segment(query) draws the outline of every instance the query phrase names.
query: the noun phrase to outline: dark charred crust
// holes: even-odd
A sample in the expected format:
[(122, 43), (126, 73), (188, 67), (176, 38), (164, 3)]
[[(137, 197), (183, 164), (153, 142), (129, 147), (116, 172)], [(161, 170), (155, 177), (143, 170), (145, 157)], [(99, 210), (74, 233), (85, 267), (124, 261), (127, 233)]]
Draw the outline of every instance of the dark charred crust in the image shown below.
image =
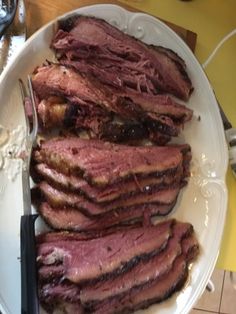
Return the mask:
[[(45, 283), (49, 282), (53, 284), (57, 282), (63, 278), (64, 274), (64, 269), (62, 265), (59, 265), (55, 268), (50, 267), (52, 266), (43, 266), (39, 268), (38, 273), (38, 281), (41, 283)], [(46, 269), (47, 267), (48, 269), (48, 270)]]
[(101, 133), (101, 138), (115, 142), (123, 142), (130, 141), (143, 139), (148, 137), (148, 133), (147, 129), (142, 125), (143, 124), (130, 122), (130, 123), (119, 124), (117, 123), (104, 124)]
[(176, 52), (171, 49), (167, 47), (161, 46), (150, 45), (150, 47), (158, 51), (159, 52), (169, 56), (172, 60), (174, 60), (180, 64), (183, 68), (186, 68), (186, 66), (185, 62)]
[(199, 253), (200, 252), (200, 248), (198, 244), (195, 244), (195, 245), (191, 247), (187, 253), (187, 260), (189, 263), (195, 260), (195, 259)]
[[(149, 45), (150, 48), (157, 51), (157, 52), (167, 56), (169, 57), (178, 69), (182, 76), (182, 77), (187, 84), (189, 85), (190, 89), (188, 94), (184, 96), (183, 94), (179, 94), (175, 95), (186, 100), (187, 100), (193, 91), (192, 83), (186, 71), (186, 65), (184, 60), (175, 52), (169, 48), (163, 47), (161, 46)], [(175, 89), (174, 91), (173, 89), (173, 93), (176, 93)]]
[(58, 22), (59, 28), (66, 32), (69, 32), (75, 25), (77, 20), (80, 15), (74, 14), (76, 15), (73, 15), (67, 18), (59, 20)]
[(76, 119), (78, 115), (79, 109), (80, 108), (76, 105), (70, 104), (67, 108), (65, 112), (64, 119), (63, 123), (64, 127), (68, 128), (72, 128), (75, 127), (76, 123)]
[(172, 125), (169, 124), (164, 121), (161, 120), (161, 118), (157, 121), (153, 120), (149, 118), (146, 119), (148, 120), (143, 122), (144, 124), (147, 128), (148, 129), (153, 132), (154, 131), (156, 130), (161, 133), (168, 136), (174, 136), (174, 137), (178, 135), (179, 133), (179, 131), (174, 124)]
[(38, 207), (41, 202), (42, 202), (44, 198), (43, 195), (38, 187), (39, 186), (36, 186), (32, 188), (31, 191), (31, 195), (32, 203), (36, 205)]

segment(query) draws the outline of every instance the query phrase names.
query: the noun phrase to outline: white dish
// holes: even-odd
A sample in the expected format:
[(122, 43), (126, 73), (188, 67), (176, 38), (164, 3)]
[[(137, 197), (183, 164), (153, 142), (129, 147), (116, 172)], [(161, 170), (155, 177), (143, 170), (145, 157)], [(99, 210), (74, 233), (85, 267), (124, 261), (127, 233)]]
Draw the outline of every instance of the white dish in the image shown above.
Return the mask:
[[(191, 145), (193, 154), (192, 173), (189, 183), (180, 196), (176, 209), (172, 215), (180, 220), (190, 222), (194, 225), (201, 247), (201, 252), (200, 256), (191, 269), (189, 280), (184, 289), (162, 304), (151, 306), (144, 313), (157, 313), (168, 314), (179, 313), (183, 314), (189, 311), (204, 290), (214, 267), (219, 251), (224, 224), (227, 202), (227, 193), (225, 180), (228, 158), (222, 123), (216, 101), (210, 85), (201, 67), (187, 45), (170, 29), (164, 24), (153, 17), (140, 13), (131, 13), (117, 6), (104, 4), (85, 7), (73, 12), (102, 18), (126, 32), (131, 34), (148, 43), (165, 46), (174, 50), (185, 60), (193, 85), (195, 89), (187, 105), (194, 110), (195, 118), (186, 127), (182, 134), (185, 141)], [(0, 79), (0, 93), (1, 97), (0, 116), (0, 125), (9, 131), (8, 135), (10, 139), (8, 144), (0, 147), (0, 263), (0, 310), (4, 313), (15, 314), (20, 312), (20, 264), (19, 257), (20, 239), (19, 235), (20, 217), (23, 212), (20, 169), (21, 161), (14, 157), (22, 148), (24, 129), (24, 123), (22, 107), (20, 103), (20, 93), (18, 83), (18, 78), (25, 78), (36, 66), (40, 65), (47, 59), (52, 59), (53, 54), (49, 47), (55, 25), (55, 21), (44, 27), (32, 36), (25, 44), (15, 58), (5, 69)]]

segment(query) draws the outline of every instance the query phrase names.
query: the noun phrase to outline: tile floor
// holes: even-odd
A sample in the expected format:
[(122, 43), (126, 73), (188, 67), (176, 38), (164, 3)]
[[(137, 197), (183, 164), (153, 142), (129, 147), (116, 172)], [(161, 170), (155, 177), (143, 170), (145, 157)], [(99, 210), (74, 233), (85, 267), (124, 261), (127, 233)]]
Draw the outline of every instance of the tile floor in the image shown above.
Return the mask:
[(190, 313), (191, 314), (236, 314), (236, 291), (233, 286), (230, 280), (230, 273), (226, 271), (215, 269), (211, 278), (211, 279), (214, 284), (215, 288), (215, 292), (208, 292), (206, 289), (205, 291), (200, 299), (197, 303), (194, 308)]

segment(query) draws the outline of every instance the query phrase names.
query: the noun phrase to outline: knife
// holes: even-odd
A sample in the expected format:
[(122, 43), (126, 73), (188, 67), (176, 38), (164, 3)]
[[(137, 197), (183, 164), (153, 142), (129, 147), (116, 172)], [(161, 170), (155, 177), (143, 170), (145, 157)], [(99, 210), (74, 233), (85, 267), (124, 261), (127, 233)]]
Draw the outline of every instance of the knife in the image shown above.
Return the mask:
[(229, 162), (233, 173), (236, 178), (236, 128), (233, 128), (232, 125), (228, 119), (218, 101), (218, 104), (222, 120), (225, 132), (226, 140), (228, 144), (229, 154)]
[(18, 4), (13, 22), (10, 25), (6, 30), (2, 37), (0, 39), (0, 73), (2, 72), (8, 62), (13, 58), (15, 54), (23, 44), (25, 42), (26, 38), (26, 21), (25, 23), (26, 18), (24, 1), (22, 0), (18, 0)]
[[(37, 277), (36, 254), (35, 231), (35, 221), (38, 216), (37, 214), (32, 214), (31, 209), (31, 200), (30, 179), (29, 172), (32, 148), (36, 141), (38, 126), (37, 115), (35, 107), (33, 92), (30, 77), (28, 77), (28, 81), (31, 103), (32, 101), (33, 117), (33, 126), (31, 131), (26, 111), (24, 110), (26, 122), (26, 142), (25, 155), (23, 159), (22, 174), (23, 203), (24, 215), (21, 217), (20, 234), (21, 262), (21, 314), (39, 314), (39, 307), (37, 291)], [(24, 101), (26, 94), (23, 82), (19, 79), (22, 97), (22, 101)]]

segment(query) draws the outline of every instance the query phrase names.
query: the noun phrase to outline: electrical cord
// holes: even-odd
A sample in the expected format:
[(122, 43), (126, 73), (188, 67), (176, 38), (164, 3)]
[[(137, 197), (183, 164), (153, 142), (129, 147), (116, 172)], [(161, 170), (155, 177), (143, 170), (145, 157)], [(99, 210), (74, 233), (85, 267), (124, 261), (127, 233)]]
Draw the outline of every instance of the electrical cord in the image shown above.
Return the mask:
[(205, 69), (212, 60), (217, 52), (226, 41), (234, 35), (236, 35), (236, 29), (233, 29), (232, 31), (227, 34), (227, 35), (223, 37), (221, 41), (217, 44), (215, 48), (206, 60), (202, 65), (203, 68)]

